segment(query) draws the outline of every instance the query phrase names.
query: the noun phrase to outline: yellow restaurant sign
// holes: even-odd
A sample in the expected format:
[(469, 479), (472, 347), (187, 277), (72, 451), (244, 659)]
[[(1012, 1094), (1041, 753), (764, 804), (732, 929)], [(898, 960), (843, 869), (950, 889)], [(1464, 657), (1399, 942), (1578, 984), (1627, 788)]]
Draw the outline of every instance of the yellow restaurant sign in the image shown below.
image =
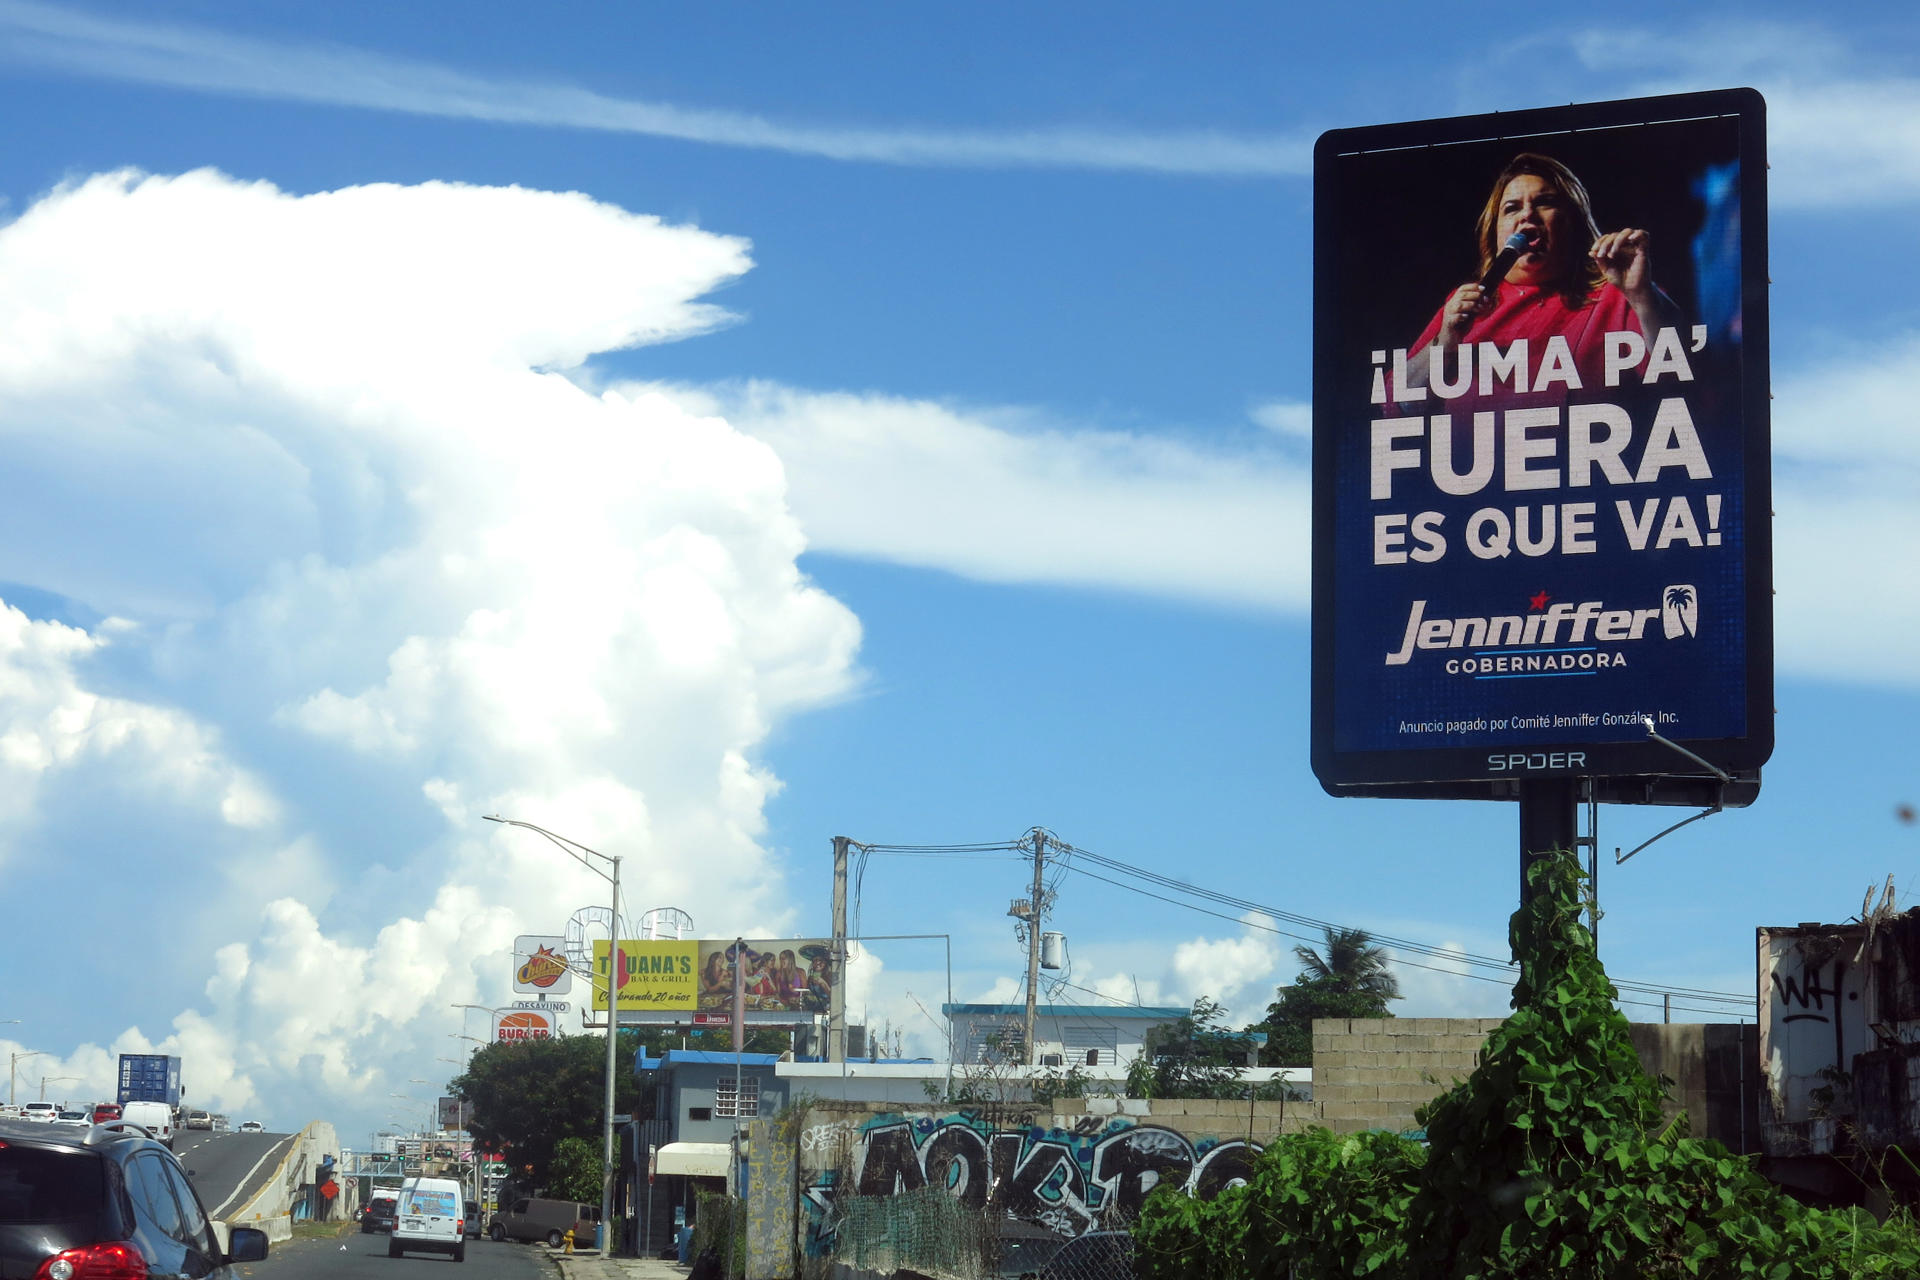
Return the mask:
[[(621, 971), (615, 983), (619, 1010), (693, 1011), (698, 1005), (698, 942), (694, 940), (643, 941), (623, 940), (620, 946)], [(592, 1008), (603, 1012), (607, 1007), (607, 984), (609, 945), (606, 941), (593, 942)]]

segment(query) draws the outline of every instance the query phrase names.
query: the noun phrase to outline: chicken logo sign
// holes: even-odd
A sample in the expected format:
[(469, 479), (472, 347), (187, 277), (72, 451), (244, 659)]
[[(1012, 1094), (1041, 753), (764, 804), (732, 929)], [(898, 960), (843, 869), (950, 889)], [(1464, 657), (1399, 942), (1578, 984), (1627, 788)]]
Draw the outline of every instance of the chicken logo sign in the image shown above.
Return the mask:
[(502, 1010), (496, 1014), (494, 1037), (495, 1042), (517, 1042), (551, 1038), (555, 1032), (553, 1018), (549, 1013), (525, 1009)]
[(558, 935), (521, 935), (515, 940), (513, 988), (516, 992), (552, 996), (565, 994), (570, 990), (571, 975), (564, 952), (565, 940)]

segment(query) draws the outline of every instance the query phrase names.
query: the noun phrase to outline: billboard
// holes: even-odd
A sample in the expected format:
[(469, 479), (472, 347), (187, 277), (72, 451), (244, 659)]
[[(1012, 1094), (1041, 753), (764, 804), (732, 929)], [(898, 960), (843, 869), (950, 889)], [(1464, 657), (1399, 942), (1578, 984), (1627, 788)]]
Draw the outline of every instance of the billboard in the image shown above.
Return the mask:
[(513, 955), (513, 990), (523, 993), (546, 995), (563, 995), (570, 990), (571, 976), (565, 956), (565, 939), (558, 935), (521, 935), (515, 939)]
[(472, 1106), (470, 1101), (441, 1095), (437, 1100), (437, 1125), (440, 1130), (467, 1130), (470, 1126)]
[[(690, 940), (623, 940), (620, 945), (621, 971), (615, 984), (620, 1011), (693, 1010), (697, 996), (697, 942)], [(609, 944), (604, 941), (593, 942), (592, 1009), (604, 1012), (607, 1008), (607, 983)]]
[(1609, 780), (1599, 799), (1694, 803), (1704, 771), (1648, 735), (1654, 730), (1746, 780), (1723, 799), (1749, 801), (1773, 742), (1764, 103), (1749, 89), (1333, 131), (1321, 137), (1315, 155), (1313, 770), (1330, 793), (1510, 797), (1518, 781), (1558, 776)]
[(552, 1012), (534, 1009), (516, 1008), (495, 1011), (493, 1039), (497, 1042), (513, 1042), (550, 1038), (557, 1034), (555, 1016)]
[[(692, 1012), (696, 1010), (722, 1013), (731, 1010), (736, 964), (740, 972), (744, 1008), (750, 1012), (810, 1015), (826, 1013), (834, 984), (840, 981), (829, 940), (817, 939), (723, 939), (621, 942), (621, 971), (615, 986), (620, 1011)], [(593, 945), (594, 975), (593, 1009), (605, 1011), (609, 945), (598, 941)]]

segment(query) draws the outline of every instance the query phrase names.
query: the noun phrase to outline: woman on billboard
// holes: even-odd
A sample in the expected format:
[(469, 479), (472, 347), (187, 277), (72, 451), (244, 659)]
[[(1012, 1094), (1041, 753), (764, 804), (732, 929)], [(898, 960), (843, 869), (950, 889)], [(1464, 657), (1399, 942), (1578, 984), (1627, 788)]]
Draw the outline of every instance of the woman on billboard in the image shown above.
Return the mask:
[(1464, 381), (1471, 354), (1482, 342), (1504, 347), (1527, 338), (1533, 361), (1542, 361), (1555, 337), (1565, 340), (1583, 390), (1603, 386), (1606, 334), (1630, 330), (1645, 338), (1682, 323), (1678, 308), (1654, 282), (1648, 233), (1631, 227), (1600, 234), (1586, 188), (1570, 168), (1546, 155), (1523, 153), (1513, 157), (1496, 178), (1477, 222), (1480, 275), (1453, 290), (1409, 352), (1403, 393), (1431, 386), (1435, 375)]

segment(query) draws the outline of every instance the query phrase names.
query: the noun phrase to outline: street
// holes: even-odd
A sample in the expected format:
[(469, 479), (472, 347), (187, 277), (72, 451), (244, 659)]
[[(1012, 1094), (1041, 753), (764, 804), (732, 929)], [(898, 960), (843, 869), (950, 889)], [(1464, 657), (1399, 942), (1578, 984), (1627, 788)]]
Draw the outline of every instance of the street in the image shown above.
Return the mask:
[(255, 1195), (278, 1168), (294, 1135), (183, 1130), (176, 1132), (173, 1152), (187, 1171), (210, 1217), (224, 1220)]
[(556, 1274), (544, 1246), (494, 1242), (484, 1239), (468, 1240), (465, 1263), (457, 1263), (449, 1256), (408, 1253), (397, 1259), (387, 1257), (388, 1235), (384, 1233), (363, 1234), (355, 1227), (336, 1238), (299, 1238), (273, 1245), (265, 1262), (234, 1267), (235, 1275), (260, 1280), (422, 1280), (431, 1275), (447, 1280), (553, 1280)]

